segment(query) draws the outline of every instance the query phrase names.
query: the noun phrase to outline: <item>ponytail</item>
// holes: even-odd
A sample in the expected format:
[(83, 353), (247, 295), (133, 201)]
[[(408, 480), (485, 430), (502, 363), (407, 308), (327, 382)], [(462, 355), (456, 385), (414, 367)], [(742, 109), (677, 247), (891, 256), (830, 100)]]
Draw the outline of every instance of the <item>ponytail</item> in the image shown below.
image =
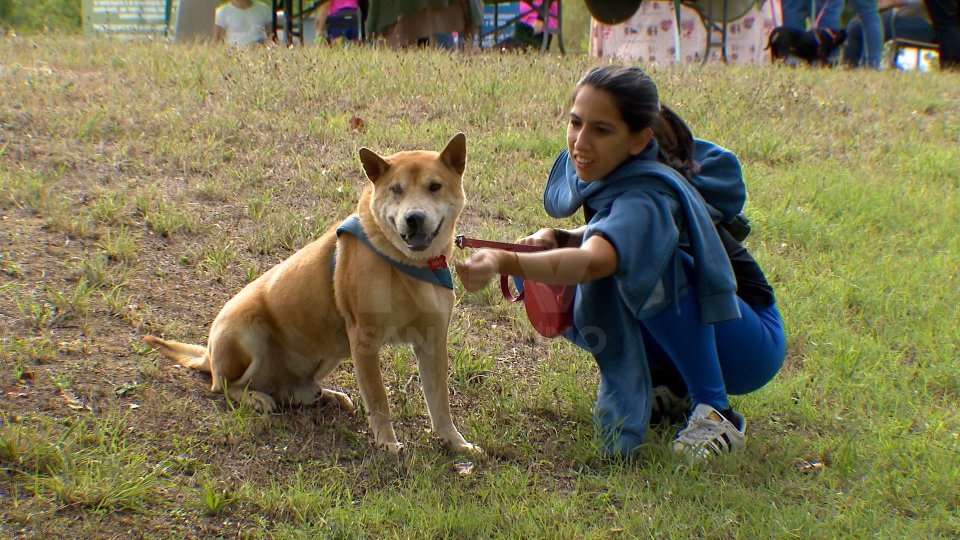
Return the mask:
[(659, 145), (658, 161), (671, 167), (690, 179), (699, 172), (699, 165), (694, 157), (694, 139), (691, 131), (683, 119), (667, 106), (661, 103), (659, 116), (654, 125), (653, 130)]

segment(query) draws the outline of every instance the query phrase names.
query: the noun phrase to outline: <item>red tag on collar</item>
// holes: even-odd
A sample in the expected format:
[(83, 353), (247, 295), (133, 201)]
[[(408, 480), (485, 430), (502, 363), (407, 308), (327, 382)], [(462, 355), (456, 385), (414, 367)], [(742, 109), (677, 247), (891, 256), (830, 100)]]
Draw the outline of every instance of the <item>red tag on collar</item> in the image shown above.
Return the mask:
[(444, 255), (440, 255), (430, 259), (426, 262), (430, 271), (435, 271), (442, 268), (447, 268), (447, 263)]

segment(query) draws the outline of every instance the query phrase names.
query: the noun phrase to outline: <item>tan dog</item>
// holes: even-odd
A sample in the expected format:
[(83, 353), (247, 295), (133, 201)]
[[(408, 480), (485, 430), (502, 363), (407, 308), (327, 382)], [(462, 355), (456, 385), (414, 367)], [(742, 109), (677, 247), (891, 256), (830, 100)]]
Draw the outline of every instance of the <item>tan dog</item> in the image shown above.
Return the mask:
[(482, 449), (465, 441), (451, 419), (447, 382), (447, 336), (454, 300), (453, 290), (409, 275), (394, 262), (425, 273), (430, 265), (444, 264), (451, 253), (457, 221), (465, 203), (462, 180), (466, 159), (465, 135), (455, 135), (442, 152), (406, 151), (384, 158), (365, 148), (358, 152), (368, 180), (357, 207), (359, 222), (370, 244), (349, 231), (338, 235), (337, 225), (249, 284), (225, 304), (211, 326), (207, 348), (145, 336), (144, 341), (185, 366), (211, 372), (213, 392), (226, 391), (230, 397), (266, 413), (275, 409), (278, 403), (307, 404), (319, 399), (352, 408), (352, 401), (345, 395), (318, 385), (345, 357), (352, 357), (358, 385), (376, 445), (395, 453), (403, 448), (396, 436), (380, 370), (379, 351), (387, 343), (410, 343), (414, 348), (431, 423), (444, 444), (455, 451), (480, 454)]

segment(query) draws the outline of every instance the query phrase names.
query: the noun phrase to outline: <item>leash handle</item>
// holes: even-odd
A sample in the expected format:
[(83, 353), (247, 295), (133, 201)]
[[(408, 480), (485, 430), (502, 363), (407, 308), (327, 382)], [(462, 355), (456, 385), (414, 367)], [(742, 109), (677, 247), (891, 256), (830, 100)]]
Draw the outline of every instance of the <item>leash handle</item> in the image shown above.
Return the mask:
[[(519, 244), (485, 240), (467, 237), (461, 234), (455, 237), (455, 244), (459, 249), (470, 248), (488, 248), (516, 252), (534, 252), (546, 250), (547, 248), (540, 246)], [(500, 274), (500, 288), (504, 299), (510, 302), (515, 302), (523, 299), (524, 295), (522, 291), (515, 297), (510, 290), (509, 285), (508, 276), (504, 274)]]

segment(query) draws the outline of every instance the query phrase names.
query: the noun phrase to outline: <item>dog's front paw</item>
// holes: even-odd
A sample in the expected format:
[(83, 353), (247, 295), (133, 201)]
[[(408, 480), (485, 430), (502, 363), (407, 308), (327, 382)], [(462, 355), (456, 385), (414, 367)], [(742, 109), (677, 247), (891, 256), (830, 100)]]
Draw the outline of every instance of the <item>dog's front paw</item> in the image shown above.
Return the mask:
[(462, 455), (471, 456), (475, 458), (482, 458), (486, 455), (483, 449), (478, 445), (467, 442), (463, 440), (459, 441), (442, 440), (443, 447), (448, 450)]
[(377, 446), (378, 449), (385, 450), (393, 455), (398, 455), (402, 453), (404, 449), (404, 444), (399, 442), (387, 442), (385, 443), (378, 443)]

